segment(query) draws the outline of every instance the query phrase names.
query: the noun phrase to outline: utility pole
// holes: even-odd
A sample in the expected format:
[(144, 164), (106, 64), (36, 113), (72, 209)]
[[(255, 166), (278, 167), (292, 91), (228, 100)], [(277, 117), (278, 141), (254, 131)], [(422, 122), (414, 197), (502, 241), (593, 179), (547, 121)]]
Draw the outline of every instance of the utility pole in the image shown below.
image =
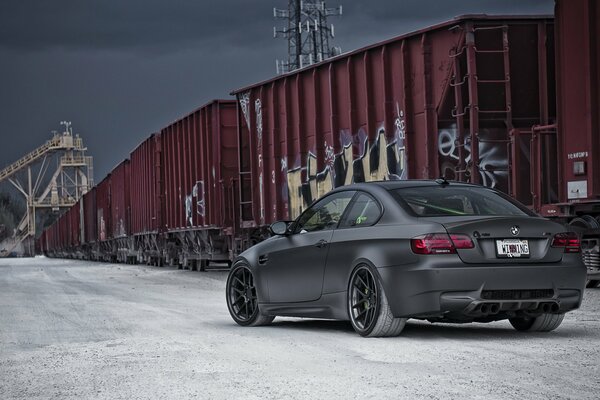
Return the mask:
[(288, 10), (274, 8), (274, 18), (287, 19), (287, 26), (282, 28), (274, 27), (274, 38), (282, 37), (288, 40), (288, 60), (276, 60), (277, 74), (283, 74), (319, 62), (341, 53), (341, 47), (330, 47), (330, 41), (335, 35), (334, 26), (327, 23), (327, 16), (342, 16), (342, 6), (335, 8), (327, 8), (325, 1), (317, 0), (288, 0)]

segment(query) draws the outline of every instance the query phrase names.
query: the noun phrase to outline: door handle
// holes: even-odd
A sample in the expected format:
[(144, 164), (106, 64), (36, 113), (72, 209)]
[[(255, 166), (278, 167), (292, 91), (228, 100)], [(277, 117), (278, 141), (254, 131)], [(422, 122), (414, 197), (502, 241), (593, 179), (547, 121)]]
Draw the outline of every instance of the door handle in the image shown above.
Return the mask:
[(318, 241), (315, 245), (316, 247), (320, 248), (324, 247), (329, 243), (326, 240), (322, 239)]
[(260, 255), (258, 259), (259, 264), (265, 264), (268, 260), (268, 255)]

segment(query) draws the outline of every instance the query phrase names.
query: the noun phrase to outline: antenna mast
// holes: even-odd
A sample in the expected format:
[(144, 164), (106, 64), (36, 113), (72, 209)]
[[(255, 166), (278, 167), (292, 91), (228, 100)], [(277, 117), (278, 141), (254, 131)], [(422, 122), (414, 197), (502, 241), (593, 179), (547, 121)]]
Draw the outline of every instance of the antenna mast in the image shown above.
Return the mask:
[(276, 60), (277, 74), (283, 74), (319, 62), (341, 53), (341, 47), (330, 47), (330, 38), (334, 38), (334, 26), (327, 23), (327, 16), (342, 16), (342, 6), (335, 8), (327, 8), (325, 2), (320, 0), (288, 0), (288, 10), (274, 8), (274, 18), (287, 19), (287, 27), (280, 28), (274, 27), (274, 38), (281, 37), (288, 39), (288, 60)]

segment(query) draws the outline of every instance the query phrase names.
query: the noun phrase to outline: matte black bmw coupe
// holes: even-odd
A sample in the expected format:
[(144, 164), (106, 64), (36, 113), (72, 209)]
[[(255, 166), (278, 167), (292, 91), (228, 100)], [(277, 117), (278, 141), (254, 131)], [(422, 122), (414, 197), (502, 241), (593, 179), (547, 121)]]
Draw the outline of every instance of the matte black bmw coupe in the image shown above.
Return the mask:
[(408, 318), (424, 319), (433, 322), (487, 322), (508, 319), (514, 328), (521, 331), (552, 331), (560, 325), (565, 313), (580, 306), (586, 278), (586, 269), (581, 259), (579, 238), (561, 225), (537, 216), (521, 204), (498, 191), (485, 187), (442, 180), (430, 181), (412, 181), (408, 180), (354, 184), (333, 190), (314, 203), (293, 222), (276, 222), (270, 227), (274, 236), (244, 251), (234, 263), (226, 283), (226, 300), (231, 316), (240, 326), (268, 325), (277, 315), (348, 320), (361, 336), (394, 336), (400, 334)]

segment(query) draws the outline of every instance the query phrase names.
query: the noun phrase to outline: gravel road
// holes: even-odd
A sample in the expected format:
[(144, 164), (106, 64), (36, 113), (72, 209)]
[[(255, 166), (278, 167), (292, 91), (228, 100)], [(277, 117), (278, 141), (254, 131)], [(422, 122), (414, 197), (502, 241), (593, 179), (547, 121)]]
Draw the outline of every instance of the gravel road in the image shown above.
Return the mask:
[(165, 268), (97, 263), (40, 258), (0, 260), (0, 399), (305, 399), (337, 399), (366, 398), (391, 399), (598, 399), (600, 395), (600, 289), (588, 289), (581, 309), (567, 315), (561, 327), (550, 333), (525, 334), (514, 331), (506, 321), (488, 324), (445, 325), (410, 320), (400, 338), (366, 339), (357, 336), (347, 322), (278, 318), (271, 327), (243, 328), (235, 325), (228, 314), (224, 298), (226, 271), (213, 271), (202, 273)]

